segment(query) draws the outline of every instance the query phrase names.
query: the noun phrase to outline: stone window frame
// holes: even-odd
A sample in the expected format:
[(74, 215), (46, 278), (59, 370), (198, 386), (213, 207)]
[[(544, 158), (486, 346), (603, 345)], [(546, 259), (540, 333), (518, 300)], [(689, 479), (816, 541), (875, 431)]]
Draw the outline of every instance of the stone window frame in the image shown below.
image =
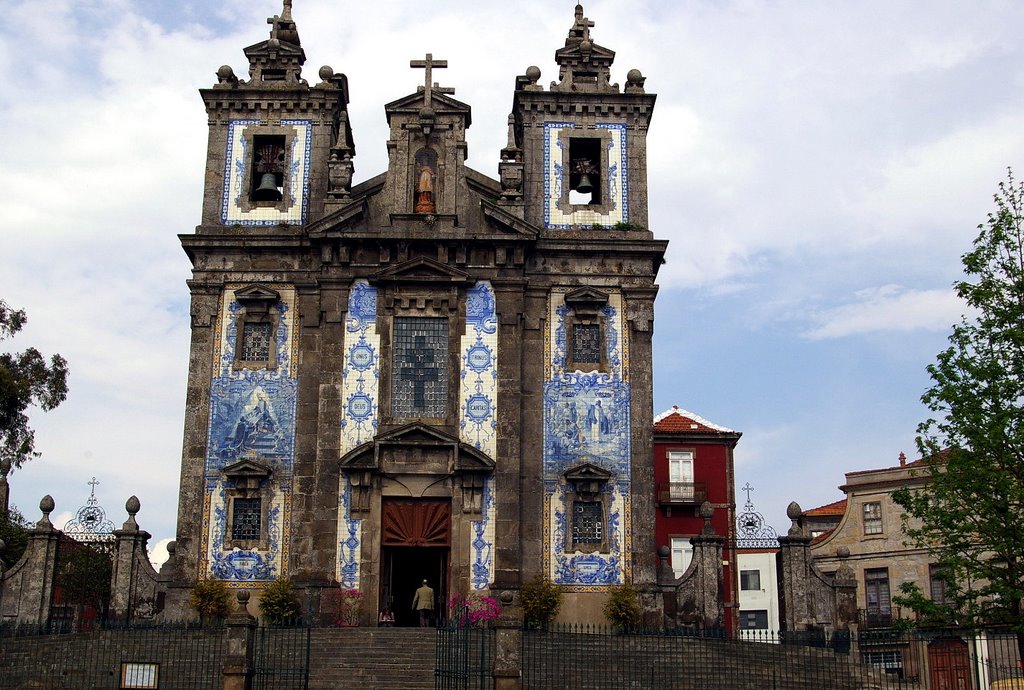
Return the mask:
[[(252, 460), (242, 460), (222, 469), (224, 481), (226, 522), (222, 550), (229, 551), (237, 548), (243, 550), (267, 550), (269, 546), (269, 514), (270, 482), (273, 472), (270, 467)], [(255, 499), (260, 499), (260, 530), (258, 539), (236, 539), (232, 538), (234, 519), (235, 501), (241, 499)]]
[[(294, 127), (287, 125), (249, 125), (242, 132), (245, 155), (243, 162), (245, 167), (238, 173), (239, 188), (242, 193), (238, 195), (237, 206), (244, 214), (258, 208), (273, 208), (282, 213), (286, 213), (292, 207), (291, 170), (293, 163), (293, 155), (297, 134)], [(283, 136), (285, 157), (282, 190), (282, 199), (278, 201), (253, 201), (251, 197), (253, 192), (253, 168), (255, 164), (255, 153), (256, 137), (268, 137), (270, 136)]]
[[(570, 215), (579, 210), (585, 210), (593, 212), (600, 216), (610, 215), (617, 205), (608, 188), (608, 180), (610, 167), (609, 148), (614, 143), (613, 137), (619, 135), (615, 131), (603, 128), (595, 128), (591, 126), (586, 128), (563, 127), (557, 134), (557, 147), (561, 152), (562, 164), (561, 197), (555, 201), (556, 207), (566, 215)], [(602, 201), (598, 204), (571, 204), (569, 200), (569, 185), (571, 178), (571, 143), (572, 139), (597, 139), (600, 153), (600, 160), (596, 162), (596, 175), (599, 179)]]
[[(388, 418), (391, 423), (405, 423), (411, 421), (420, 421), (433, 424), (444, 425), (455, 415), (452, 400), (454, 394), (457, 406), (458, 394), (458, 381), (453, 382), (453, 375), (451, 358), (453, 353), (452, 318), (447, 314), (428, 309), (424, 311), (396, 310), (387, 317), (388, 328), (386, 348), (388, 354), (387, 379)], [(394, 395), (396, 382), (395, 351), (395, 321), (400, 318), (427, 318), (445, 321), (447, 336), (447, 346), (444, 354), (445, 368), (444, 386), (446, 402), (443, 416), (439, 417), (397, 415)]]
[[(280, 320), (280, 313), (277, 305), (281, 296), (275, 291), (260, 285), (253, 285), (235, 291), (235, 300), (242, 306), (235, 318), (235, 349), (232, 370), (257, 369), (276, 370), (278, 345), (277, 336)], [(269, 323), (271, 327), (270, 345), (267, 358), (263, 360), (243, 360), (243, 341), (245, 326), (252, 323)]]
[[(610, 553), (610, 540), (608, 528), (611, 498), (607, 490), (608, 484), (612, 477), (611, 472), (590, 463), (586, 463), (568, 470), (562, 475), (567, 485), (566, 504), (565, 549), (567, 553), (600, 553), (605, 554)], [(576, 543), (573, 533), (573, 521), (578, 503), (597, 503), (600, 508), (601, 532), (601, 542)]]
[[(566, 358), (566, 369), (572, 371), (610, 373), (607, 350), (607, 334), (608, 324), (602, 310), (608, 305), (609, 297), (608, 293), (590, 288), (583, 288), (568, 293), (565, 297), (566, 314), (564, 318)], [(575, 357), (574, 342), (574, 329), (576, 325), (596, 325), (598, 329), (598, 346), (599, 358), (598, 362), (578, 362)]]
[(884, 526), (881, 501), (867, 501), (862, 504), (862, 522), (863, 532), (865, 537), (875, 537), (884, 535)]
[[(892, 614), (892, 596), (891, 583), (888, 567), (880, 568), (865, 568), (863, 573), (865, 588), (865, 608), (870, 615), (888, 616)], [(874, 588), (878, 600), (873, 607), (869, 598)], [(882, 583), (884, 583), (886, 601), (882, 602), (881, 589)]]

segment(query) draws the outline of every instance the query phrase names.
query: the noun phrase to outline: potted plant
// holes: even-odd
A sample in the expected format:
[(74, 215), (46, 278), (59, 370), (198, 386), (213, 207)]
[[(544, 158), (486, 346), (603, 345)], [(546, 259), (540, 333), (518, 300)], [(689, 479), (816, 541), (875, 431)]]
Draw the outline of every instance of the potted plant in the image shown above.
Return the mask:
[(562, 599), (562, 592), (560, 588), (549, 580), (538, 575), (531, 580), (523, 584), (520, 589), (520, 598), (524, 616), (524, 625), (530, 629), (547, 629), (550, 624), (556, 617), (560, 608)]
[(341, 591), (339, 603), (339, 615), (334, 624), (343, 627), (355, 627), (360, 625), (363, 611), (363, 595), (361, 591), (357, 589), (345, 589)]

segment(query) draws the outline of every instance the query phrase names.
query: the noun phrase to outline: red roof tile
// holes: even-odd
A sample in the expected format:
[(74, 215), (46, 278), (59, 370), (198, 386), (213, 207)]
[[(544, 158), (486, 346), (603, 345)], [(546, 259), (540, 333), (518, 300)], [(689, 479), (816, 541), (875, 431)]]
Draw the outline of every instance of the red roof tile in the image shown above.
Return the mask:
[(803, 512), (803, 516), (841, 516), (846, 512), (847, 500), (845, 498), (832, 503), (807, 510)]
[(689, 411), (675, 406), (655, 417), (654, 432), (682, 433), (735, 433), (733, 430), (713, 423)]

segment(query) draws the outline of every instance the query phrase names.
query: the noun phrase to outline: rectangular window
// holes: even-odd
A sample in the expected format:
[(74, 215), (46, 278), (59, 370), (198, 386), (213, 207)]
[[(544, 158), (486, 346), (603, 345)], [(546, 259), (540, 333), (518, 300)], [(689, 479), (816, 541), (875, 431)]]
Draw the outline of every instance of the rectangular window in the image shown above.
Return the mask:
[(881, 506), (881, 502), (868, 502), (863, 504), (863, 514), (864, 534), (868, 535), (883, 534), (883, 529)]
[(395, 317), (393, 327), (392, 362), (392, 415), (399, 418), (414, 418), (423, 417), (442, 418), (447, 416), (448, 398), (447, 394), (448, 372), (447, 368), (449, 335), (447, 319), (426, 317)]
[(572, 359), (574, 364), (599, 364), (601, 351), (600, 324), (574, 324), (572, 330), (573, 335), (572, 346)]
[(885, 625), (891, 622), (891, 607), (889, 577), (887, 568), (876, 568), (864, 570), (865, 584), (865, 597), (869, 625)]
[(930, 595), (933, 602), (940, 604), (946, 604), (946, 596), (947, 582), (944, 576), (943, 570), (938, 566), (934, 564), (929, 564), (929, 573)]
[(681, 577), (687, 570), (692, 560), (693, 554), (693, 547), (689, 537), (673, 537), (671, 540), (671, 564), (675, 578)]
[(740, 570), (740, 576), (741, 590), (748, 591), (758, 591), (761, 589), (760, 578), (760, 570)]
[(601, 544), (603, 537), (603, 525), (602, 504), (598, 501), (575, 501), (573, 505), (572, 536), (574, 544)]
[(261, 535), (261, 498), (235, 498), (232, 502), (232, 520), (231, 531), (232, 539), (241, 541), (252, 540), (259, 540)]
[(241, 351), (241, 361), (250, 362), (268, 361), (270, 354), (273, 324), (268, 322), (248, 322), (243, 324)]
[(740, 627), (743, 629), (757, 629), (764, 630), (768, 629), (768, 610), (742, 610), (740, 613)]
[(693, 467), (693, 451), (668, 451), (669, 473), (669, 487), (670, 499), (674, 501), (690, 501), (695, 500), (695, 491)]

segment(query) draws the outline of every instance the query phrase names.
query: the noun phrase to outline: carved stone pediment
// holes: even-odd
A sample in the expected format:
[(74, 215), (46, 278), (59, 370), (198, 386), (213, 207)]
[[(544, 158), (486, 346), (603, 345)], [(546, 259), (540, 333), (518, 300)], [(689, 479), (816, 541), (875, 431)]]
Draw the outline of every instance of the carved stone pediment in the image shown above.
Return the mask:
[(422, 283), (447, 285), (452, 284), (469, 284), (473, 282), (468, 273), (426, 257), (421, 256), (389, 267), (371, 276), (370, 282), (375, 284), (388, 283)]
[(359, 220), (363, 218), (367, 211), (368, 203), (364, 197), (350, 202), (341, 208), (325, 216), (319, 220), (309, 225), (306, 230), (308, 235), (312, 240), (342, 234), (351, 226), (355, 225)]
[(246, 305), (261, 303), (276, 303), (280, 298), (280, 294), (275, 290), (261, 284), (252, 284), (234, 291), (234, 296), (236, 300)]
[(407, 473), (412, 474), (428, 473), (435, 474), (492, 473), (495, 463), (487, 454), (436, 428), (415, 422), (384, 433), (346, 453), (340, 460), (340, 469), (344, 472), (371, 470), (391, 474)]
[(273, 471), (271, 467), (263, 463), (250, 459), (243, 459), (223, 468), (222, 473), (229, 480), (233, 481), (236, 489), (242, 492), (250, 492), (258, 490), (263, 481), (271, 476)]
[(570, 468), (563, 473), (564, 477), (578, 495), (585, 497), (592, 497), (599, 493), (602, 485), (606, 483), (613, 477), (613, 473), (604, 468), (589, 462), (585, 462)]
[(609, 294), (603, 291), (590, 287), (582, 287), (566, 293), (565, 299), (566, 304), (574, 308), (581, 307), (599, 308), (608, 304)]

